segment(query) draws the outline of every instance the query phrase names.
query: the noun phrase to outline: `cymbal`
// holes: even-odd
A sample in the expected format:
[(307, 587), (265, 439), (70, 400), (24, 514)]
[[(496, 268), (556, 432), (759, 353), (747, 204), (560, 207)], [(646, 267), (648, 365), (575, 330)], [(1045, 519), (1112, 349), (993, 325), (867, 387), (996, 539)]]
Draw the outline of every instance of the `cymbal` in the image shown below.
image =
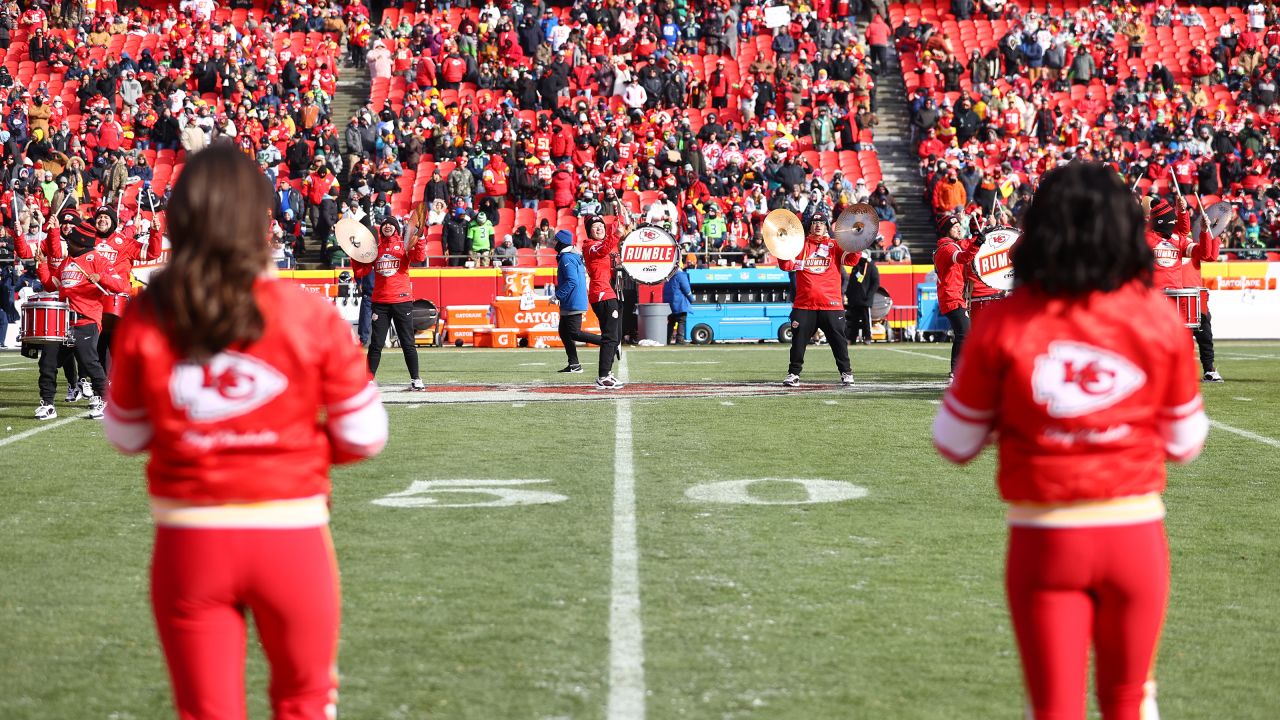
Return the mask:
[(335, 236), (339, 245), (350, 258), (361, 263), (372, 263), (377, 255), (378, 245), (371, 231), (358, 221), (352, 218), (344, 218), (335, 225)]
[(858, 253), (874, 245), (879, 233), (879, 218), (873, 207), (865, 203), (860, 203), (849, 207), (838, 217), (832, 227), (832, 236), (844, 252)]
[[(1222, 200), (1206, 207), (1204, 211), (1209, 220), (1208, 232), (1215, 238), (1220, 237), (1226, 230), (1234, 216), (1235, 210), (1231, 203)], [(1194, 241), (1200, 236), (1202, 221), (1198, 212), (1193, 215), (1191, 237)]]
[(804, 248), (805, 233), (802, 222), (793, 212), (784, 208), (779, 208), (769, 213), (764, 220), (761, 229), (764, 242), (770, 253), (779, 260), (786, 261), (794, 260)]

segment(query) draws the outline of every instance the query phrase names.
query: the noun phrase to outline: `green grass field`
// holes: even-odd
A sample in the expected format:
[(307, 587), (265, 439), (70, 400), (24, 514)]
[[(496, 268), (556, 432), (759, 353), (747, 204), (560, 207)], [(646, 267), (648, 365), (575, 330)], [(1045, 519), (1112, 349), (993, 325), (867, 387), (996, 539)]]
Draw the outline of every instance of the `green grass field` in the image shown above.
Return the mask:
[[(585, 388), (596, 351), (584, 352), (585, 376), (560, 376), (562, 351), (435, 350), (422, 353), (430, 394), (398, 393), (407, 380), (398, 354), (386, 356), (382, 373), (392, 426), (389, 448), (375, 460), (334, 472), (334, 529), (344, 584), (340, 715), (356, 719), (761, 718), (957, 719), (1022, 717), (1022, 688), (1002, 590), (1005, 531), (990, 453), (958, 470), (935, 456), (928, 437), (950, 346), (910, 344), (853, 348), (856, 388), (840, 390), (828, 348), (811, 347), (804, 380), (823, 387), (783, 393), (786, 348), (770, 345), (637, 349), (625, 356), (630, 391), (607, 396)], [(35, 363), (6, 352), (0, 362), (0, 720), (172, 718), (166, 675), (149, 614), (146, 580), (151, 531), (140, 459), (120, 457), (105, 445), (100, 425), (61, 405), (55, 423), (36, 422)], [(1220, 367), (1229, 382), (1203, 388), (1215, 427), (1201, 459), (1170, 471), (1168, 526), (1173, 554), (1173, 589), (1158, 671), (1162, 718), (1269, 719), (1280, 717), (1280, 537), (1280, 343), (1220, 343)], [(255, 649), (249, 668), (251, 718), (266, 718), (264, 663)]]

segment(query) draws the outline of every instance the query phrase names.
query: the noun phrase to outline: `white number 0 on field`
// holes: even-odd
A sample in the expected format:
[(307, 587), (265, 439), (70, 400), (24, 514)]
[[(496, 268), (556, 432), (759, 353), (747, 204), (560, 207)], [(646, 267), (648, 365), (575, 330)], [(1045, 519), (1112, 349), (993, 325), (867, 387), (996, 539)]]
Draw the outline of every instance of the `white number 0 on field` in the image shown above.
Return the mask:
[[(376, 505), (400, 508), (416, 508), (505, 507), (557, 503), (567, 501), (567, 496), (541, 490), (525, 489), (519, 486), (547, 483), (551, 480), (532, 479), (483, 480), (478, 479), (452, 479), (444, 480), (413, 481), (406, 491), (394, 493), (372, 501)], [(476, 499), (476, 495), (489, 497), (485, 499)]]
[[(865, 497), (868, 492), (866, 488), (847, 482), (821, 479), (801, 478), (756, 478), (708, 483), (690, 487), (685, 493), (688, 498), (696, 501), (723, 504), (758, 505), (796, 505), (841, 502)], [(796, 485), (805, 492), (803, 498), (773, 499), (752, 495), (751, 486), (760, 483), (783, 483)]]

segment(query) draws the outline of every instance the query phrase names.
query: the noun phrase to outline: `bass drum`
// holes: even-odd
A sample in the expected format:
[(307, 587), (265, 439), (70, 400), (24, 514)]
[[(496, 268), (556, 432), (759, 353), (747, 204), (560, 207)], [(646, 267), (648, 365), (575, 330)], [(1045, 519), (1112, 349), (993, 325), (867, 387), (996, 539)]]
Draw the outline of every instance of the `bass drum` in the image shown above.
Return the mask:
[(620, 245), (620, 265), (626, 274), (638, 283), (648, 285), (663, 284), (677, 270), (680, 255), (679, 246), (675, 239), (664, 229), (656, 226), (644, 225), (628, 233)]
[(1006, 291), (1012, 290), (1014, 286), (1014, 275), (1011, 252), (1022, 236), (1016, 228), (1003, 227), (992, 229), (983, 233), (984, 243), (979, 249), (972, 263), (972, 267), (979, 280), (995, 290)]

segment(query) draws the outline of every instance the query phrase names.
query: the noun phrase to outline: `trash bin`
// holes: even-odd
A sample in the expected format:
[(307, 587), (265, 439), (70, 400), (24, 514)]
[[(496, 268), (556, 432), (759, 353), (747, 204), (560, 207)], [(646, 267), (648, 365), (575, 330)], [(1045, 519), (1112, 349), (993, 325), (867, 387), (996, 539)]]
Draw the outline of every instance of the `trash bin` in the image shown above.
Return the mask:
[(668, 303), (640, 303), (638, 307), (640, 328), (642, 339), (652, 340), (660, 345), (667, 345), (667, 317), (671, 311)]

